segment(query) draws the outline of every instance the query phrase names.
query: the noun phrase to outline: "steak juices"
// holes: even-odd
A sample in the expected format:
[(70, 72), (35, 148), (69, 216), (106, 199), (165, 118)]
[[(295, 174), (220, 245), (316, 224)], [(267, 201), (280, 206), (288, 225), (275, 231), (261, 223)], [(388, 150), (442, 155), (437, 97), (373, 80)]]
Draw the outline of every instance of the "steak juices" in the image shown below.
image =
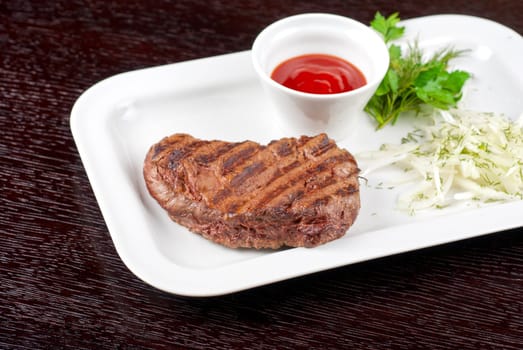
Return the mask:
[(363, 86), (366, 84), (366, 80), (362, 72), (355, 66), (351, 63), (337, 56), (322, 54), (308, 54), (291, 58), (279, 64), (271, 74), (271, 78), (277, 82), (291, 89), (303, 92), (317, 94), (333, 94), (351, 91)]

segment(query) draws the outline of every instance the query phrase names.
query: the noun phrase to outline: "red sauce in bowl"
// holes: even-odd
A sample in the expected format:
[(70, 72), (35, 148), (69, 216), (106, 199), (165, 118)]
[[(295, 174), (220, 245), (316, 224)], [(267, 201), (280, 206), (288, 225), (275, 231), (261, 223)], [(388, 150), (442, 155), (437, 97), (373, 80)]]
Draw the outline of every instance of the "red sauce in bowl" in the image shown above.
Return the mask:
[(316, 94), (335, 94), (354, 90), (366, 84), (366, 78), (359, 69), (349, 62), (336, 56), (323, 54), (309, 54), (291, 58), (278, 65), (271, 74), (271, 78), (277, 82), (287, 87), (298, 91)]

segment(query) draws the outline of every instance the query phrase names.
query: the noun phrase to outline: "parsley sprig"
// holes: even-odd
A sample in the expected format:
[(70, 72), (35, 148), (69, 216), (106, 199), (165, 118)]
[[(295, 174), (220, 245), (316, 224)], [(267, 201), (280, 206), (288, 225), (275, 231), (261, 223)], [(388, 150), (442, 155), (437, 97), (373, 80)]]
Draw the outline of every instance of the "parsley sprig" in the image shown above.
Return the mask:
[(374, 19), (371, 23), (371, 27), (381, 34), (384, 40), (388, 45), (390, 60), (389, 69), (374, 95), (365, 107), (365, 111), (373, 117), (377, 123), (377, 129), (381, 128), (388, 124), (394, 124), (403, 112), (411, 111), (418, 112), (423, 105), (428, 105), (438, 109), (446, 110), (455, 106), (462, 96), (462, 87), (470, 76), (468, 72), (460, 70), (448, 71), (449, 61), (465, 53), (448, 47), (437, 52), (427, 59), (424, 59), (424, 53), (419, 47), (417, 41), (410, 43), (404, 54), (400, 46), (388, 43), (403, 36), (405, 28), (397, 25), (400, 20), (398, 12), (386, 17), (377, 12)]

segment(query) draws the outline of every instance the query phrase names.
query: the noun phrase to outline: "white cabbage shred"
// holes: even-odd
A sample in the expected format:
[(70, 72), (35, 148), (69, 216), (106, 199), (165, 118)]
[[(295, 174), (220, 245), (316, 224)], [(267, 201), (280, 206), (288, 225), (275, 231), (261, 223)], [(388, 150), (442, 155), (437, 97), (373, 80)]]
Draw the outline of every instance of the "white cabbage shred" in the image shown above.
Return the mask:
[(465, 110), (436, 111), (432, 123), (418, 128), (403, 138), (401, 144), (383, 144), (379, 151), (367, 152), (357, 155), (363, 158), (372, 160), (370, 166), (361, 173), (363, 177), (374, 171), (390, 166), (400, 167), (404, 172), (405, 179), (418, 182), (413, 190), (400, 195), (397, 208), (411, 212), (429, 208), (441, 208), (459, 202), (474, 200), (482, 202), (515, 200), (523, 198), (523, 114), (517, 121), (513, 121), (502, 115), (490, 113), (483, 113)]

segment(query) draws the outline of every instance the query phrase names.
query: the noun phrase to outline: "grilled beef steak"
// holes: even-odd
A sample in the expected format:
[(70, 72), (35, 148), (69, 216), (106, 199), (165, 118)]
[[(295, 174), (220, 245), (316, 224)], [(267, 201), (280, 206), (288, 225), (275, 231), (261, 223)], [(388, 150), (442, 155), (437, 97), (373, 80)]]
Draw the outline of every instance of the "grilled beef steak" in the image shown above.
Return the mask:
[(266, 147), (251, 141), (234, 143), (219, 141), (203, 141), (186, 134), (175, 134), (162, 140), (150, 148), (144, 163), (144, 177), (149, 192), (168, 213), (173, 220), (210, 240), (229, 247), (274, 248), (285, 246), (300, 247), (313, 247), (341, 237), (354, 222), (360, 207), (358, 175), (359, 170), (353, 156), (345, 150), (339, 148), (324, 133), (314, 137), (288, 138), (272, 141)]

